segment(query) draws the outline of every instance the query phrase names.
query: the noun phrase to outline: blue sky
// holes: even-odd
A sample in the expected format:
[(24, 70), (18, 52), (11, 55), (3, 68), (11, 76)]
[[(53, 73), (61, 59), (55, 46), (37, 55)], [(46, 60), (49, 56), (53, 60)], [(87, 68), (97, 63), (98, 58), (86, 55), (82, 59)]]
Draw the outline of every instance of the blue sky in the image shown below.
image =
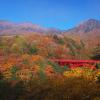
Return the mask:
[(82, 21), (86, 20), (91, 18), (100, 19), (100, 0), (0, 0), (0, 19), (13, 21), (14, 22), (32, 22), (32, 23), (41, 25), (47, 27), (53, 27), (63, 29), (67, 29), (73, 27)]

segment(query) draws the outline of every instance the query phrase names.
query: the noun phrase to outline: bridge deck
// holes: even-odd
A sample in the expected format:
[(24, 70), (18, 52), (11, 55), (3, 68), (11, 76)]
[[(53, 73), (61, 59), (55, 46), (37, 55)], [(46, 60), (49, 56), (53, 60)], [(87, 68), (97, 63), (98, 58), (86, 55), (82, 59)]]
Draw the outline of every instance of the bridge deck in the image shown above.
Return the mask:
[(50, 59), (51, 61), (58, 62), (71, 63), (100, 63), (100, 60), (72, 60), (60, 59)]
[(52, 61), (59, 64), (59, 65), (63, 66), (68, 65), (70, 68), (81, 67), (83, 66), (84, 67), (94, 68), (95, 69), (97, 65), (97, 63), (100, 63), (100, 60), (73, 60), (59, 59), (53, 59), (49, 60)]

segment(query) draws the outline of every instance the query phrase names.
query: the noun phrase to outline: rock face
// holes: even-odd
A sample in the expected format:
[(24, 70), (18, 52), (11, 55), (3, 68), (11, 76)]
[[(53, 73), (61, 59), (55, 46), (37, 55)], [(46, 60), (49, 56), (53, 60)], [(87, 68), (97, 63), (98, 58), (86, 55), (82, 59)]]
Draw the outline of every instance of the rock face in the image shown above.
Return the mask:
[(34, 24), (30, 23), (15, 23), (3, 20), (0, 20), (0, 35), (8, 35), (21, 34), (34, 33), (34, 32), (43, 33), (53, 33), (51, 32), (56, 33), (60, 33), (60, 30), (59, 29), (51, 28), (46, 28), (39, 25)]
[(100, 21), (98, 20), (92, 19), (90, 19), (86, 21), (73, 28), (66, 31), (67, 32), (78, 34), (81, 33), (86, 33), (94, 31), (100, 29)]

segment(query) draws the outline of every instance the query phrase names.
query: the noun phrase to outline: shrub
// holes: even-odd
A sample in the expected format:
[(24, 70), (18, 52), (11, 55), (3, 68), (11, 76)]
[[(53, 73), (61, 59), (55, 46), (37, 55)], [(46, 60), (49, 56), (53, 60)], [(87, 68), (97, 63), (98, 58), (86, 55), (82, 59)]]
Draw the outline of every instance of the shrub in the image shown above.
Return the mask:
[(37, 54), (38, 53), (38, 49), (35, 45), (31, 45), (29, 48), (29, 54)]
[(68, 69), (68, 67), (66, 66), (61, 67), (59, 64), (52, 62), (48, 61), (48, 64), (51, 65), (55, 72), (59, 73), (60, 74), (64, 72), (64, 71)]

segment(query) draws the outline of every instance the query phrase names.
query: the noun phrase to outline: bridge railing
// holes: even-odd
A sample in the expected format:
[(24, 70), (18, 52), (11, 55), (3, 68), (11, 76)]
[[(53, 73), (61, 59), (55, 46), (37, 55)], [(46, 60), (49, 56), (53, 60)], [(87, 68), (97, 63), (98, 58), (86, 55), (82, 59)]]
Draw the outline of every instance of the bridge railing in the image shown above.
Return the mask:
[(71, 68), (79, 67), (83, 67), (87, 66), (91, 68), (96, 68), (98, 63), (99, 64), (100, 64), (100, 60), (73, 60), (59, 59), (50, 59), (50, 61), (57, 63), (62, 66), (65, 66), (66, 65), (70, 67)]

